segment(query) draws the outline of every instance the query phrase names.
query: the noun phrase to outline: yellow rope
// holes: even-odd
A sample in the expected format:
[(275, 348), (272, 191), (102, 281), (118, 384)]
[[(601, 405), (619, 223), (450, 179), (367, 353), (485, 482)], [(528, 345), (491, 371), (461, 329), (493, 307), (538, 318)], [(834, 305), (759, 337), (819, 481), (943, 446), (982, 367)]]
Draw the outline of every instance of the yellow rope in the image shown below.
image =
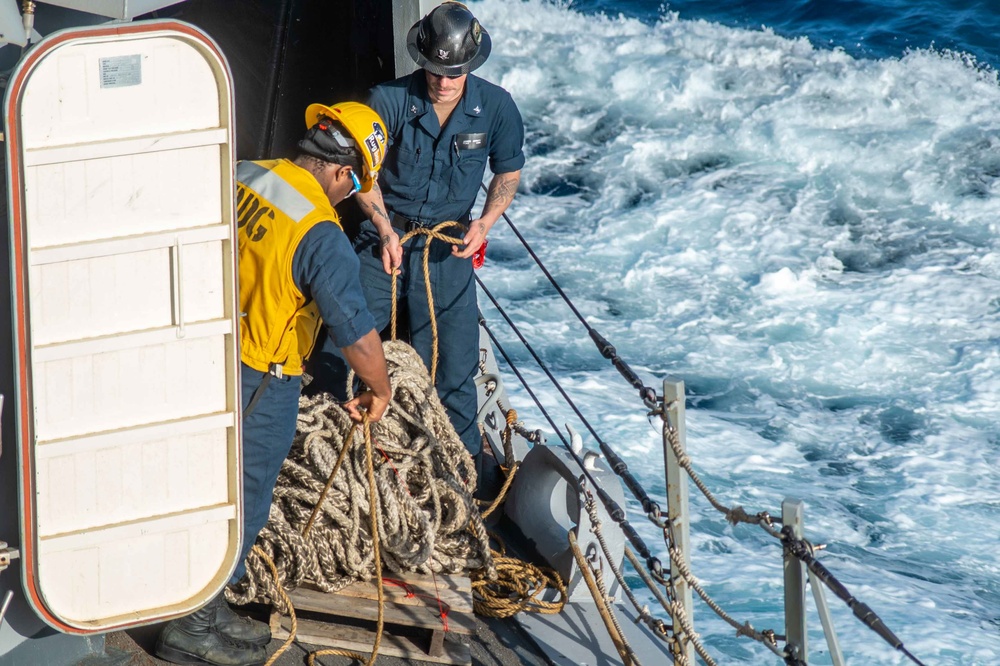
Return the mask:
[[(496, 568), (496, 578), (489, 579), (482, 570), (471, 574), (474, 610), (478, 615), (499, 618), (511, 617), (519, 612), (536, 612), (544, 614), (556, 614), (563, 610), (568, 596), (566, 584), (555, 570), (536, 566), (517, 558), (507, 557), (501, 540), (495, 535), (491, 535), (499, 544), (499, 550), (491, 548), (492, 558)], [(504, 502), (521, 463), (514, 461), (510, 442), (512, 425), (517, 421), (516, 411), (511, 409), (506, 412), (507, 426), (501, 436), (504, 445), (506, 462), (511, 466), (500, 466), (507, 478), (497, 496), (481, 514), (484, 521)], [(559, 591), (559, 598), (552, 602), (543, 600), (539, 597), (548, 587)], [(487, 502), (479, 502), (482, 507)]]
[(612, 616), (605, 597), (600, 590), (580, 549), (573, 530), (569, 530), (568, 535), (569, 542), (578, 566), (591, 593), (610, 637), (623, 661), (625, 666), (629, 666), (635, 663), (630, 650), (627, 645), (623, 636), (619, 633), (617, 624)]
[[(367, 665), (371, 666), (377, 657), (384, 629), (384, 588), (382, 579), (377, 512), (377, 497), (372, 448), (371, 426), (365, 414), (363, 424), (370, 506), (370, 525), (374, 555), (375, 574), (378, 602), (378, 615), (375, 640)], [(303, 530), (302, 535), (307, 536), (330, 488), (356, 432), (357, 424), (353, 424), (344, 439), (344, 444), (323, 491), (309, 520)], [(272, 666), (280, 655), (288, 648), (295, 639), (297, 631), (297, 620), (294, 607), (284, 588), (280, 584), (275, 587), (288, 609), (291, 620), (288, 638), (268, 661), (265, 666)], [(316, 657), (327, 655), (337, 655), (355, 659), (359, 661), (366, 659), (364, 655), (354, 651), (331, 648), (312, 652), (308, 655), (308, 666), (314, 666)], [(279, 574), (273, 561), (259, 545), (252, 547), (269, 567), (275, 581), (279, 581)]]
[[(515, 462), (509, 471), (509, 474), (497, 496), (492, 502), (487, 509), (480, 512), (484, 520), (490, 516), (496, 508), (500, 506), (506, 498), (507, 493), (517, 471), (521, 463)], [(481, 501), (480, 504), (485, 505), (486, 501)]]
[[(544, 614), (555, 614), (561, 612), (566, 603), (568, 594), (566, 584), (555, 570), (545, 567), (540, 567), (516, 558), (505, 556), (505, 549), (501, 540), (495, 535), (490, 536), (499, 543), (499, 549), (491, 549), (492, 559), (495, 565), (496, 577), (488, 577), (485, 570), (472, 572), (471, 581), (475, 614), (483, 616), (501, 618), (511, 617), (519, 612), (536, 612)], [(497, 497), (482, 514), (484, 521), (504, 500), (521, 463), (515, 462), (509, 470), (502, 468), (508, 475)], [(540, 599), (541, 595), (548, 587), (559, 591), (559, 599), (551, 602)]]
[(513, 425), (517, 422), (517, 412), (513, 409), (506, 411), (506, 427), (501, 437), (506, 465), (501, 466), (502, 471), (508, 475), (497, 497), (490, 503), (483, 501), (478, 502), (480, 506), (490, 505), (487, 509), (481, 512), (482, 518), (486, 519), (502, 504), (512, 483), (520, 464), (519, 462), (510, 463), (514, 458), (511, 441)]
[(504, 451), (505, 462), (508, 466), (513, 458), (512, 438), (513, 430), (518, 420), (517, 412), (512, 408), (507, 410), (505, 415), (506, 427), (501, 435), (501, 439)]
[[(297, 619), (294, 608), (284, 589), (279, 584), (277, 587), (278, 593), (283, 599), (289, 609), (290, 625), (288, 637), (275, 653), (270, 657), (264, 666), (272, 666), (283, 652), (288, 649), (294, 640), (297, 632)], [(265, 551), (259, 546), (255, 544), (252, 549), (263, 559), (270, 569), (275, 580), (278, 580), (278, 574), (277, 569), (273, 561)]]
[[(498, 576), (493, 580), (489, 580), (480, 572), (473, 573), (472, 586), (474, 609), (477, 615), (498, 618), (511, 617), (519, 612), (536, 612), (544, 614), (555, 614), (561, 612), (566, 603), (567, 595), (566, 585), (554, 570), (533, 565), (515, 558), (503, 556), (500, 551), (493, 550), (493, 557)], [(540, 598), (541, 594), (549, 587), (556, 589), (560, 596), (557, 601), (549, 602)]]
[[(401, 245), (418, 235), (429, 236), (423, 248), (423, 270), (424, 282), (428, 304), (432, 335), (432, 360), (430, 370), (431, 383), (436, 384), (436, 370), (438, 359), (438, 333), (434, 303), (429, 273), (429, 255), (430, 241), (435, 239), (454, 245), (463, 245), (463, 240), (442, 234), (441, 230), (450, 227), (466, 228), (457, 221), (444, 221), (431, 228), (416, 228), (406, 233), (400, 241)], [(391, 283), (391, 339), (395, 341), (397, 332), (397, 272), (393, 272)]]
[[(375, 574), (378, 602), (378, 614), (375, 639), (370, 656), (366, 662), (367, 666), (372, 666), (377, 657), (384, 628), (384, 590), (382, 576), (377, 513), (378, 494), (377, 496), (372, 449), (371, 426), (366, 414), (363, 423), (370, 506), (370, 525), (374, 555)], [(333, 648), (329, 648), (308, 653), (308, 666), (315, 666), (315, 658), (326, 655), (334, 655), (343, 656), (361, 661), (365, 659), (363, 654), (353, 651)], [(343, 455), (341, 454), (330, 477), (332, 479), (338, 468)], [(356, 427), (352, 426), (350, 433), (352, 437)], [(343, 448), (347, 448), (347, 439)]]

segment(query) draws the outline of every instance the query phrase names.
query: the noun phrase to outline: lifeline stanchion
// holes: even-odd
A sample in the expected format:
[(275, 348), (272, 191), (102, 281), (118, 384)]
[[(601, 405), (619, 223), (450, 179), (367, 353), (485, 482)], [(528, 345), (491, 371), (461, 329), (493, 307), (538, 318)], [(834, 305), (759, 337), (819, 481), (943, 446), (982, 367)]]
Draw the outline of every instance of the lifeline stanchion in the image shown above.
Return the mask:
[(855, 598), (839, 580), (821, 563), (812, 554), (812, 550), (805, 540), (796, 538), (789, 525), (781, 529), (782, 542), (787, 552), (804, 563), (815, 576), (821, 581), (838, 597), (845, 602), (859, 620), (895, 649), (901, 652), (919, 666), (924, 666), (922, 662), (905, 648), (902, 641), (888, 628), (877, 614), (867, 605)]
[[(771, 518), (765, 511), (751, 517), (740, 507), (729, 510), (717, 503), (705, 487), (699, 483), (689, 464), (681, 464), (716, 508), (726, 514), (728, 520), (734, 524), (744, 522), (758, 525), (784, 543), (786, 550), (806, 564), (812, 576), (821, 581), (848, 605), (858, 619), (918, 666), (924, 666), (885, 625), (872, 609), (852, 596), (827, 569), (813, 557), (807, 542), (796, 539), (785, 530), (780, 533), (770, 526)], [(624, 360), (619, 357), (614, 347), (586, 321), (507, 215), (503, 213), (503, 217), (521, 243), (574, 314), (583, 325), (603, 356), (608, 359), (629, 383), (638, 390), (645, 405), (654, 413), (665, 408), (653, 389), (645, 386)], [(612, 467), (642, 504), (650, 518), (657, 522), (660, 515), (659, 506), (649, 500), (644, 490), (627, 471), (627, 467), (615, 453), (604, 443), (481, 280), (476, 276), (477, 282), (566, 402), (596, 440)], [(639, 536), (624, 517), (621, 508), (601, 491), (599, 484), (594, 484), (604, 505), (628, 539), (647, 560), (647, 564), (657, 581), (664, 582), (662, 565), (657, 558), (652, 557)], [(590, 481), (594, 481), (543, 407), (543, 413)], [(540, 408), (540, 403), (515, 368), (515, 373)], [(794, 654), (785, 654), (786, 664), (800, 663)], [(510, 358), (501, 350), (504, 357), (513, 368)], [(493, 342), (497, 345), (497, 340), (487, 328)], [(766, 643), (774, 652), (774, 644)], [(614, 464), (621, 461), (621, 470)]]

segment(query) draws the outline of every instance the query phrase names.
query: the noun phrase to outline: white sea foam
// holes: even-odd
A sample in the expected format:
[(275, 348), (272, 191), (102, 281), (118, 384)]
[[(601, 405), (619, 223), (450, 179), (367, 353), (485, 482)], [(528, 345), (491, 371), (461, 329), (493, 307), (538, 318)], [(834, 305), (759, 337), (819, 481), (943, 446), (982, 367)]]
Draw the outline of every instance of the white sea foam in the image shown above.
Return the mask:
[[(1000, 501), (1000, 156), (1000, 91), (994, 74), (975, 70), (960, 57), (919, 50), (899, 59), (863, 60), (763, 31), (739, 30), (667, 14), (655, 26), (620, 17), (583, 16), (564, 4), (486, 0), (473, 7), (494, 38), (494, 53), (480, 73), (510, 90), (526, 119), (528, 160), (511, 216), (583, 314), (651, 386), (672, 373), (687, 383), (689, 444), (694, 464), (723, 503), (776, 513), (786, 495), (805, 500), (808, 537), (830, 545), (820, 558), (857, 597), (872, 606), (912, 652), (928, 663), (970, 666), (1000, 663), (1000, 577), (995, 552)], [(501, 222), (494, 232), (484, 278), (606, 441), (619, 450), (651, 493), (662, 499), (659, 429), (647, 422), (636, 394), (602, 358)], [(780, 553), (773, 540), (751, 526), (728, 527), (701, 497), (693, 497), (694, 571), (721, 602), (758, 628), (782, 630)], [(829, 594), (847, 663), (902, 664), (905, 658), (858, 624), (846, 607)], [(700, 605), (696, 623), (718, 663), (775, 663), (770, 652), (744, 640)], [(538, 371), (527, 371), (559, 425), (573, 418)], [(483, 298), (483, 311), (519, 364), (530, 364)], [(814, 664), (830, 663), (815, 615), (810, 622)], [(515, 384), (519, 413), (549, 430)], [(656, 530), (642, 525), (640, 533), (665, 558)]]

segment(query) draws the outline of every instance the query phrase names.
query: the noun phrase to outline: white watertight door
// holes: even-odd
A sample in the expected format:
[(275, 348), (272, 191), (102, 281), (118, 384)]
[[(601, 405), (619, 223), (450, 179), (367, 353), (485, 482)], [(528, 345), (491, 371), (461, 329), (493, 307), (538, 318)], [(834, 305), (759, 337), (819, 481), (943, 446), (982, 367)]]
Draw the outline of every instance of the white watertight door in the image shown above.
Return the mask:
[(15, 327), (22, 572), (26, 595), (40, 616), (64, 632), (83, 633), (144, 623), (186, 613), (221, 590), (235, 565), (241, 530), (238, 323), (233, 210), (232, 87), (228, 66), (215, 44), (194, 27), (170, 20), (66, 31), (49, 36), (29, 52), (12, 75), (5, 101)]

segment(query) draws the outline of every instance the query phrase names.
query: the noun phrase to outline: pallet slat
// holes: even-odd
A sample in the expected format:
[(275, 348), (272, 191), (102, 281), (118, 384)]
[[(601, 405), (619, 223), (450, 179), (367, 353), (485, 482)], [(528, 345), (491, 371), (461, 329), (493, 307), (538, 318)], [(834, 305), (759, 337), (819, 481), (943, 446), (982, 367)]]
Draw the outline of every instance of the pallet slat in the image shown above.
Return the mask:
[[(437, 600), (432, 596), (407, 598), (401, 589), (398, 594), (389, 595), (387, 587), (383, 615), (385, 622), (434, 630), (445, 629), (462, 634), (471, 634), (475, 632), (475, 622), (471, 614), (471, 599), (462, 605), (469, 610), (459, 610), (453, 605), (445, 606), (446, 618), (441, 618)], [(339, 593), (332, 594), (301, 588), (288, 594), (296, 610), (308, 611), (372, 621), (376, 621), (378, 617), (377, 591), (371, 585), (371, 592), (362, 596), (350, 596)], [(441, 602), (448, 603), (443, 597)]]
[[(403, 584), (388, 582), (384, 584), (383, 633), (378, 653), (407, 659), (466, 666), (471, 665), (471, 654), (468, 645), (458, 640), (445, 640), (446, 634), (466, 635), (475, 633), (476, 625), (472, 610), (471, 582), (468, 578), (453, 576), (430, 577), (408, 574), (385, 577)], [(370, 654), (374, 642), (379, 610), (377, 587), (371, 583), (354, 583), (335, 593), (327, 593), (310, 586), (303, 586), (289, 593), (289, 597), (298, 615), (297, 641)], [(279, 639), (289, 636), (290, 619), (272, 611), (270, 619), (272, 635)], [(440, 617), (439, 603), (445, 606), (447, 618)]]
[[(469, 646), (463, 643), (443, 640), (443, 632), (436, 632), (425, 640), (421, 640), (408, 636), (399, 636), (384, 630), (379, 649), (379, 655), (391, 656), (405, 659), (458, 666), (471, 666), (471, 652)], [(298, 642), (307, 644), (355, 651), (364, 654), (370, 654), (374, 643), (375, 631), (351, 626), (336, 625), (309, 619), (299, 619), (296, 636)], [(281, 616), (276, 626), (273, 615), (271, 630), (274, 638), (283, 639), (289, 635), (289, 619)], [(437, 635), (441, 635), (439, 651), (433, 650), (431, 644), (437, 639)]]

